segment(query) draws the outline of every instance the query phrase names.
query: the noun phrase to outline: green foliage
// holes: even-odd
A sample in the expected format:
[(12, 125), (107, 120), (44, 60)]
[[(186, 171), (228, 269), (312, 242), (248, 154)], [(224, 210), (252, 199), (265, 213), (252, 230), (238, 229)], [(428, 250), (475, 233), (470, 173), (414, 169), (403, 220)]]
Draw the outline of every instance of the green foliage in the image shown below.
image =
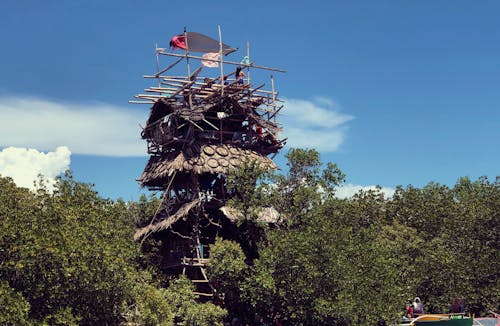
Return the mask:
[(220, 326), (224, 325), (223, 320), (227, 313), (228, 312), (224, 309), (211, 303), (203, 303), (199, 304), (193, 304), (188, 306), (184, 317), (185, 323), (189, 325), (210, 326)]
[(166, 300), (174, 312), (174, 318), (175, 322), (190, 325), (197, 325), (204, 326), (215, 325), (213, 326), (223, 325), (223, 319), (227, 312), (227, 311), (211, 303), (197, 303), (192, 282), (184, 276), (182, 276), (178, 279), (174, 280), (165, 293)]
[(334, 164), (330, 163), (322, 170), (319, 154), (316, 150), (290, 149), (287, 155), (289, 171), (288, 175), (274, 175), (272, 178), (273, 182), (273, 186), (267, 188), (267, 197), (272, 206), (276, 209), (285, 217), (283, 221), (286, 226), (293, 227), (307, 222), (305, 218), (310, 210), (321, 205), (325, 199), (333, 198), (335, 187), (342, 183), (345, 177), (341, 170)]
[(225, 307), (234, 312), (240, 310), (241, 306), (240, 291), (239, 284), (243, 281), (247, 266), (245, 262), (245, 254), (238, 243), (231, 241), (217, 238), (215, 243), (210, 246), (210, 260), (207, 266), (207, 273), (209, 278), (216, 286), (219, 296), (224, 298)]
[(266, 198), (264, 190), (268, 185), (270, 174), (268, 170), (259, 165), (259, 161), (245, 161), (239, 169), (232, 169), (226, 178), (226, 185), (228, 193), (232, 196), (228, 204), (242, 212), (244, 219), (256, 221), (258, 210), (266, 204)]
[(16, 187), (9, 178), (0, 178), (0, 213), (3, 227), (0, 231), (0, 299), (5, 312), (0, 313), (1, 324), (26, 325), (30, 323), (48, 325), (116, 325), (126, 318), (130, 324), (145, 325), (172, 325), (175, 320), (202, 325), (219, 325), (227, 311), (210, 304), (197, 304), (191, 281), (184, 278), (174, 282), (168, 289), (163, 289), (151, 280), (152, 276), (147, 272), (138, 272), (136, 264), (145, 262), (140, 257), (138, 246), (131, 238), (135, 227), (132, 216), (149, 215), (154, 199), (150, 202), (143, 200), (137, 204), (127, 204), (120, 200), (115, 202), (99, 197), (91, 185), (75, 182), (70, 173), (58, 180), (53, 193), (49, 193), (43, 186), (43, 179), (39, 183), (42, 187), (35, 193)]
[[(422, 188), (398, 187), (393, 197), (387, 200), (379, 190), (361, 192), (349, 199), (335, 199), (335, 189), (346, 177), (335, 164), (322, 165), (316, 150), (293, 149), (287, 154), (289, 171), (285, 175), (266, 172), (254, 162), (247, 162), (242, 169), (233, 171), (226, 180), (231, 199), (228, 204), (242, 212), (234, 242), (218, 239), (210, 248), (211, 258), (207, 271), (220, 293), (224, 294), (227, 311), (210, 303), (198, 304), (192, 282), (184, 277), (174, 280), (166, 290), (159, 285), (164, 276), (137, 270), (151, 266), (159, 267), (162, 260), (161, 239), (151, 237), (143, 244), (148, 255), (141, 255), (137, 244), (131, 240), (135, 225), (148, 223), (158, 207), (158, 198), (144, 196), (137, 202), (113, 201), (101, 198), (90, 185), (75, 182), (69, 173), (58, 180), (53, 193), (47, 191), (41, 178), (37, 193), (18, 187), (8, 178), (0, 178), (0, 307), (0, 325), (36, 325), (120, 324), (125, 317), (129, 325), (221, 325), (226, 315), (250, 322), (255, 312), (270, 321), (277, 316), (297, 325), (375, 325), (380, 319), (392, 323), (401, 314), (407, 301), (415, 296), (422, 298), (427, 312), (446, 312), (453, 297), (463, 298), (468, 310), (477, 314), (499, 309), (500, 271), (500, 177), (493, 182), (484, 177), (472, 182), (469, 178), (461, 178), (453, 188), (433, 183)], [(280, 214), (280, 221), (270, 226), (258, 222), (259, 208), (274, 207)]]
[(266, 316), (273, 317), (278, 313), (294, 324), (337, 325), (351, 324), (356, 325), (374, 325), (380, 319), (393, 320), (397, 315), (401, 290), (397, 285), (397, 272), (389, 254), (375, 242), (376, 233), (374, 228), (358, 229), (336, 225), (335, 220), (327, 216), (309, 216), (310, 222), (303, 228), (286, 231), (277, 231), (270, 236), (270, 245), (264, 249), (253, 267), (253, 273), (245, 284), (246, 298), (258, 311), (266, 311)]
[(29, 304), (21, 294), (16, 292), (4, 281), (0, 281), (0, 325), (10, 325), (14, 326), (31, 325), (28, 315), (30, 307)]
[(207, 271), (210, 278), (220, 284), (220, 288), (223, 292), (234, 287), (241, 278), (242, 272), (246, 269), (245, 256), (240, 246), (236, 242), (217, 238), (215, 243), (210, 246), (210, 260), (207, 266)]
[(136, 292), (135, 303), (130, 307), (122, 310), (126, 311), (124, 315), (125, 318), (130, 325), (159, 326), (168, 326), (173, 325), (174, 315), (171, 309), (170, 303), (167, 300), (167, 290), (158, 287), (145, 282), (141, 282), (136, 284)]
[(0, 278), (6, 281), (30, 303), (30, 315), (33, 319), (53, 324), (64, 323), (77, 323), (79, 319), (84, 324), (112, 324), (118, 321), (120, 304), (132, 294), (135, 270), (135, 260), (138, 254), (137, 246), (131, 240), (134, 225), (125, 219), (125, 205), (100, 198), (90, 185), (75, 182), (69, 173), (58, 180), (54, 192), (50, 193), (43, 187), (36, 193), (17, 187), (8, 179), (0, 178), (0, 211), (3, 227), (0, 231)]
[[(496, 310), (499, 301), (500, 283), (498, 275), (499, 265), (498, 252), (500, 235), (499, 231), (500, 183), (498, 178), (493, 184), (484, 177), (474, 182), (467, 178), (461, 178), (453, 188), (431, 183), (422, 189), (411, 187), (397, 189), (393, 198), (388, 204), (388, 215), (394, 222), (392, 226), (386, 226), (385, 231), (393, 234), (392, 240), (384, 242), (408, 265), (401, 266), (403, 282), (414, 290), (408, 297), (418, 295), (423, 299), (429, 312), (442, 312), (447, 310), (451, 301), (456, 297), (465, 299), (469, 311), (479, 314), (491, 309)], [(393, 235), (396, 229), (407, 237), (405, 242)]]
[(259, 242), (265, 240), (265, 225), (258, 222), (258, 215), (264, 207), (270, 205), (269, 198), (270, 188), (272, 188), (269, 183), (272, 177), (271, 173), (259, 165), (257, 161), (247, 161), (238, 169), (231, 170), (226, 179), (226, 184), (230, 198), (228, 205), (236, 209), (242, 215), (238, 223), (238, 233), (236, 236), (245, 253), (246, 257), (251, 260), (258, 256), (258, 246)]
[(63, 307), (65, 308), (60, 308), (51, 313), (43, 318), (42, 325), (47, 326), (76, 326), (80, 325), (81, 318), (77, 317), (72, 313), (72, 309), (68, 307)]
[(375, 192), (360, 194), (352, 201), (344, 201), (334, 198), (335, 186), (343, 182), (344, 174), (334, 165), (329, 163), (322, 172), (318, 152), (311, 150), (291, 150), (288, 155), (290, 171), (288, 176), (275, 176), (276, 186), (271, 190), (270, 203), (284, 212), (287, 228), (277, 229), (268, 235), (268, 244), (261, 243), (259, 257), (254, 263), (251, 272), (241, 286), (243, 290), (242, 298), (258, 312), (270, 319), (280, 316), (294, 324), (337, 325), (374, 325), (381, 319), (392, 321), (397, 319), (402, 290), (397, 281), (397, 269), (390, 251), (378, 245), (377, 234), (386, 218), (383, 206), (385, 202), (383, 196)]

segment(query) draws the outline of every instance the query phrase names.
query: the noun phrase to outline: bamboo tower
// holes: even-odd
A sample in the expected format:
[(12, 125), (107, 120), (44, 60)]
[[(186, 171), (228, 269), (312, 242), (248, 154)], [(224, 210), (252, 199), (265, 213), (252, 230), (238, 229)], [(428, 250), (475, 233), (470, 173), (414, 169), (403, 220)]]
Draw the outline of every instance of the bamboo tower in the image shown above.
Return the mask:
[[(180, 48), (184, 53), (169, 52), (164, 48), (156, 48), (157, 73), (143, 77), (156, 81), (156, 85), (148, 87), (143, 94), (138, 94), (130, 103), (151, 105), (150, 114), (140, 136), (146, 141), (149, 160), (138, 181), (142, 187), (163, 192), (161, 206), (150, 223), (139, 228), (134, 235), (135, 241), (140, 241), (151, 235), (162, 234), (166, 259), (162, 264), (165, 269), (188, 275), (196, 285), (198, 296), (212, 298), (217, 292), (206, 276), (205, 266), (209, 259), (208, 244), (213, 243), (216, 236), (226, 232), (237, 217), (226, 204), (229, 195), (225, 187), (225, 177), (230, 169), (237, 168), (246, 161), (254, 160), (264, 167), (275, 168), (273, 161), (268, 157), (276, 154), (284, 145), (286, 139), (279, 139), (280, 128), (276, 118), (283, 105), (274, 87), (274, 81), (271, 75), (271, 89), (265, 89), (265, 83), (254, 86), (250, 79), (250, 72), (255, 69), (284, 72), (278, 69), (258, 66), (251, 62), (248, 43), (245, 57), (240, 61), (225, 60), (224, 56), (236, 51), (222, 42), (219, 26), (219, 41), (201, 34), (188, 32), (175, 36), (170, 43), (174, 48)], [(186, 64), (187, 75), (165, 75), (172, 69), (182, 62)], [(260, 218), (269, 222), (276, 218), (275, 212), (268, 207)], [(174, 59), (165, 68), (161, 69), (160, 58)], [(197, 51), (204, 55), (192, 55)], [(202, 76), (202, 71), (207, 72), (207, 76)]]

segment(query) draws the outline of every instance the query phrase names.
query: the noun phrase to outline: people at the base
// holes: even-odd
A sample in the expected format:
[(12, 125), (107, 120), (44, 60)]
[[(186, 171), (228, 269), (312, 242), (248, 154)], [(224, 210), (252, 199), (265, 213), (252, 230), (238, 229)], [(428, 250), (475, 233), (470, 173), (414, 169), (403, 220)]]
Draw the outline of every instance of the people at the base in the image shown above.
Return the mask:
[(411, 300), (410, 300), (406, 310), (406, 317), (409, 318), (414, 318), (414, 313), (413, 304)]
[(463, 313), (465, 310), (464, 303), (463, 305), (463, 300), (459, 298), (454, 298), (450, 307), (449, 312), (452, 313)]
[(413, 302), (413, 310), (414, 314), (424, 314), (423, 304), (422, 303), (419, 297), (415, 297), (414, 301)]

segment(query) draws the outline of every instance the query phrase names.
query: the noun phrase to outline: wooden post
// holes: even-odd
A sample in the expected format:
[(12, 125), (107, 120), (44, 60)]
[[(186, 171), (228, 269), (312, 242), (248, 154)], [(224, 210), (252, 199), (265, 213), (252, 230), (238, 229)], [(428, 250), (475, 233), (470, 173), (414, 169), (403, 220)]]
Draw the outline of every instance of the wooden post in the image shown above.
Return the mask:
[[(273, 75), (271, 75), (271, 85), (272, 91), (271, 89), (272, 93), (272, 103), (274, 106), (275, 100), (275, 95), (274, 82)], [(274, 115), (274, 123), (276, 123), (276, 115)], [(269, 114), (268, 112), (268, 116), (269, 118)]]
[[(158, 54), (169, 56), (178, 57), (183, 57), (183, 58), (187, 57), (199, 60), (214, 61), (218, 62), (222, 61), (223, 63), (228, 64), (240, 66), (242, 65), (241, 62), (237, 62), (224, 60), (219, 60), (209, 59), (198, 56), (190, 55), (186, 56), (186, 54), (180, 54), (164, 52), (163, 51)], [(253, 68), (267, 70), (280, 72), (284, 73), (287, 71), (280, 69), (267, 67), (263, 66), (259, 66), (252, 63), (243, 66), (249, 66)]]
[[(156, 42), (155, 44), (155, 49), (156, 63), (157, 71), (157, 75), (161, 75), (159, 73), (160, 69), (159, 60), (158, 48), (158, 44)], [(160, 87), (161, 83), (160, 79), (158, 77), (158, 87)]]
[(221, 32), (221, 28), (219, 24), (218, 26), (219, 42), (219, 57), (220, 63), (219, 61), (220, 67), (220, 72), (221, 78), (220, 76), (221, 84), (221, 96), (225, 95), (224, 94), (224, 81), (223, 64), (222, 55), (223, 57), (223, 52)]
[[(247, 47), (247, 55), (248, 61), (250, 64), (250, 45), (248, 40), (246, 45)], [(250, 75), (250, 67), (248, 64), (247, 69), (247, 78), (248, 84), (251, 84)]]
[(223, 142), (223, 138), (222, 140), (223, 135), (222, 134), (222, 119), (219, 119), (219, 132), (220, 144), (224, 143)]
[(187, 34), (186, 27), (184, 27), (184, 35), (186, 47), (186, 51), (185, 55), (187, 62), (187, 68), (188, 80), (189, 80), (191, 75), (190, 72), (189, 55), (189, 50)]

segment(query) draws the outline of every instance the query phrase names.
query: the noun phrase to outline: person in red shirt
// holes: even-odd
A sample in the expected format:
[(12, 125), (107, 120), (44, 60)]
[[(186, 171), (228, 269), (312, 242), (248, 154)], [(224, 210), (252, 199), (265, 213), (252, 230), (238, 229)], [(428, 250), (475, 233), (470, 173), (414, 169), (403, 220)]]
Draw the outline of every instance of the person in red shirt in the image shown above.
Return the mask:
[(408, 306), (407, 307), (406, 314), (408, 318), (413, 318), (414, 316), (414, 311), (412, 302), (410, 301)]

